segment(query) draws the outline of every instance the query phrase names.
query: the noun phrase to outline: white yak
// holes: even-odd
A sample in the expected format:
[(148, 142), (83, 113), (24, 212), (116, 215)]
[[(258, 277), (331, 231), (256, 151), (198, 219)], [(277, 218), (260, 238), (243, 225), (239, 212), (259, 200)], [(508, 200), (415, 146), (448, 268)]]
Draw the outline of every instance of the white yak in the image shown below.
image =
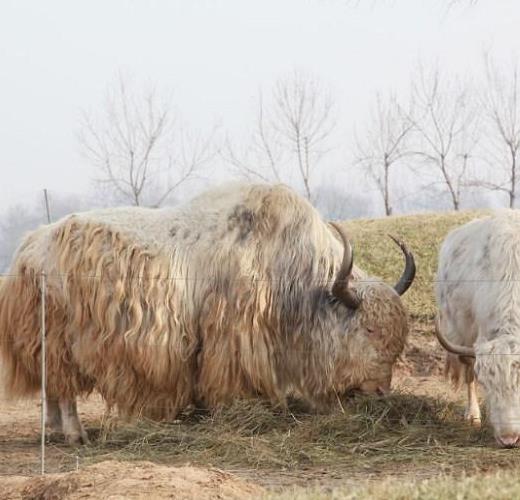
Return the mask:
[(475, 376), (485, 389), (489, 418), (499, 444), (504, 447), (511, 447), (520, 445), (520, 212), (513, 210), (502, 210), (492, 216), (470, 222), (450, 232), (444, 241), (440, 251), (436, 289), (439, 312), (437, 324), (437, 335), (442, 345), (449, 351), (446, 362), (446, 371), (456, 383), (464, 377), (468, 390), (468, 404), (465, 417), (474, 424), (480, 425), (481, 415), (476, 393)]

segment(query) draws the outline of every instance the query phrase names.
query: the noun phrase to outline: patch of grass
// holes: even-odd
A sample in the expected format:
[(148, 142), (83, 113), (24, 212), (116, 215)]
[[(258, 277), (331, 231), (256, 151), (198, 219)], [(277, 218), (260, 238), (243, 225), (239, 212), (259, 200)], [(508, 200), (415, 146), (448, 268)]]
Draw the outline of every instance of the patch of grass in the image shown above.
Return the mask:
[(310, 414), (297, 409), (283, 410), (258, 401), (238, 401), (228, 407), (207, 415), (193, 415), (172, 424), (157, 423), (146, 421), (104, 428), (96, 444), (82, 450), (82, 461), (90, 462), (114, 458), (122, 460), (143, 459), (172, 464), (189, 462), (199, 465), (211, 465), (228, 468), (239, 467), (267, 469), (290, 469), (326, 465), (353, 473), (370, 471), (374, 473), (395, 471), (408, 467), (438, 468), (438, 471), (473, 470), (520, 465), (520, 453), (515, 450), (500, 450), (493, 447), (493, 438), (486, 426), (482, 431), (471, 429), (461, 421), (462, 407), (441, 398), (420, 397), (409, 394), (397, 393), (387, 398), (357, 397), (329, 414)]
[(405, 242), (414, 255), (416, 261), (417, 271), (415, 282), (403, 299), (413, 318), (422, 321), (430, 320), (435, 315), (434, 283), (437, 267), (438, 251), (443, 240), (449, 231), (471, 220), (492, 213), (488, 211), (465, 211), (463, 212), (431, 213), (408, 216), (396, 216), (371, 220), (355, 220), (344, 223), (354, 243), (356, 264), (371, 274), (382, 278), (389, 283), (395, 283), (403, 270), (403, 255), (387, 235), (392, 234)]
[(353, 500), (362, 499), (385, 500), (436, 500), (440, 499), (451, 500), (485, 500), (489, 499), (500, 500), (507, 500), (520, 497), (520, 485), (517, 472), (507, 471), (477, 476), (468, 476), (463, 474), (458, 477), (451, 477), (443, 475), (430, 479), (422, 480), (406, 480), (393, 478), (375, 482), (363, 481), (348, 488), (343, 487), (325, 491), (318, 488), (305, 489), (301, 488), (293, 488), (278, 494), (274, 493), (264, 496), (265, 500)]

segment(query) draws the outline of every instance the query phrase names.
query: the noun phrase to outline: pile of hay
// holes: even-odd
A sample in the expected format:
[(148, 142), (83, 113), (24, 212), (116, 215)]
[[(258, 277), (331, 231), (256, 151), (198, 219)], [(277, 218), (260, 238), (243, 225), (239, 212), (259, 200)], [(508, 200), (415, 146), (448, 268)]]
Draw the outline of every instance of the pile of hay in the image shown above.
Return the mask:
[(186, 462), (230, 468), (236, 467), (293, 470), (303, 467), (327, 465), (354, 473), (368, 471), (375, 474), (406, 466), (447, 471), (464, 469), (469, 470), (520, 465), (520, 454), (513, 449), (506, 453), (493, 447), (493, 438), (487, 426), (480, 430), (471, 429), (461, 419), (463, 409), (458, 405), (445, 399), (398, 393), (386, 398), (357, 396), (328, 414), (311, 414), (294, 407), (288, 410), (278, 409), (258, 401), (238, 401), (229, 407), (212, 414), (199, 413), (187, 416), (176, 423), (170, 424), (142, 421), (138, 423), (106, 425), (94, 445), (82, 450), (82, 463), (114, 458), (125, 460), (151, 460), (155, 462), (173, 464)]

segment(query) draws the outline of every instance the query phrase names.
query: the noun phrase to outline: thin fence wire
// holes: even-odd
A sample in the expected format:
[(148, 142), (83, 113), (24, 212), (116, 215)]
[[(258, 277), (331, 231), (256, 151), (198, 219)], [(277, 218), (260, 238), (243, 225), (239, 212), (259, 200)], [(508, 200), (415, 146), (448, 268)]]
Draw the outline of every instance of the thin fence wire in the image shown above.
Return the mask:
[[(114, 282), (127, 282), (166, 281), (205, 282), (219, 280), (221, 277), (217, 275), (211, 276), (145, 276), (126, 275), (123, 277), (118, 278), (112, 273), (108, 272), (105, 274), (84, 274), (79, 276), (75, 273), (65, 273), (47, 272), (46, 274), (48, 279), (53, 278), (60, 279), (71, 278), (89, 280), (110, 280)], [(485, 283), (515, 283), (520, 282), (520, 278), (508, 279), (499, 278), (493, 279), (480, 279), (482, 278), (449, 280), (443, 279), (426, 279), (419, 277), (413, 279), (413, 283), (419, 282), (425, 284), (432, 284), (443, 283), (454, 284), (470, 283), (474, 284)], [(228, 283), (240, 282), (263, 283), (287, 281), (287, 277), (272, 277), (260, 278), (248, 276), (238, 277), (240, 278), (226, 279)], [(378, 283), (382, 281), (380, 278), (352, 278), (352, 284), (363, 284)], [(305, 282), (309, 285), (323, 285), (332, 284), (336, 281), (335, 277), (326, 279), (310, 280)], [(0, 279), (5, 278), (27, 278), (28, 274), (24, 275), (17, 273), (4, 272), (0, 274)]]

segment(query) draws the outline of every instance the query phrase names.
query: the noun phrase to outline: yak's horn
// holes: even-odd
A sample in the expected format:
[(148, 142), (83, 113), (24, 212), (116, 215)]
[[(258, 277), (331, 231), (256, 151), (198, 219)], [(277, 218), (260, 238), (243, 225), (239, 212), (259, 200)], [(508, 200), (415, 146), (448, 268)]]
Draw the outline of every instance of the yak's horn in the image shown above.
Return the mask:
[(441, 332), (440, 327), (440, 322), (438, 317), (436, 317), (435, 324), (435, 332), (438, 340), (441, 345), (450, 353), (465, 357), (470, 357), (475, 358), (475, 351), (473, 347), (462, 346), (454, 344), (445, 338)]
[(411, 285), (414, 279), (416, 271), (415, 261), (412, 253), (411, 253), (403, 242), (391, 235), (389, 235), (395, 243), (399, 246), (403, 253), (405, 257), (405, 268), (401, 277), (397, 283), (394, 287), (395, 291), (401, 296), (406, 292)]
[(344, 249), (342, 264), (337, 274), (336, 279), (333, 285), (332, 290), (333, 295), (348, 307), (352, 309), (356, 309), (360, 306), (361, 301), (355, 291), (348, 287), (353, 265), (353, 251), (347, 235), (344, 229), (338, 224), (331, 222), (330, 224), (336, 229), (340, 236), (343, 243)]

